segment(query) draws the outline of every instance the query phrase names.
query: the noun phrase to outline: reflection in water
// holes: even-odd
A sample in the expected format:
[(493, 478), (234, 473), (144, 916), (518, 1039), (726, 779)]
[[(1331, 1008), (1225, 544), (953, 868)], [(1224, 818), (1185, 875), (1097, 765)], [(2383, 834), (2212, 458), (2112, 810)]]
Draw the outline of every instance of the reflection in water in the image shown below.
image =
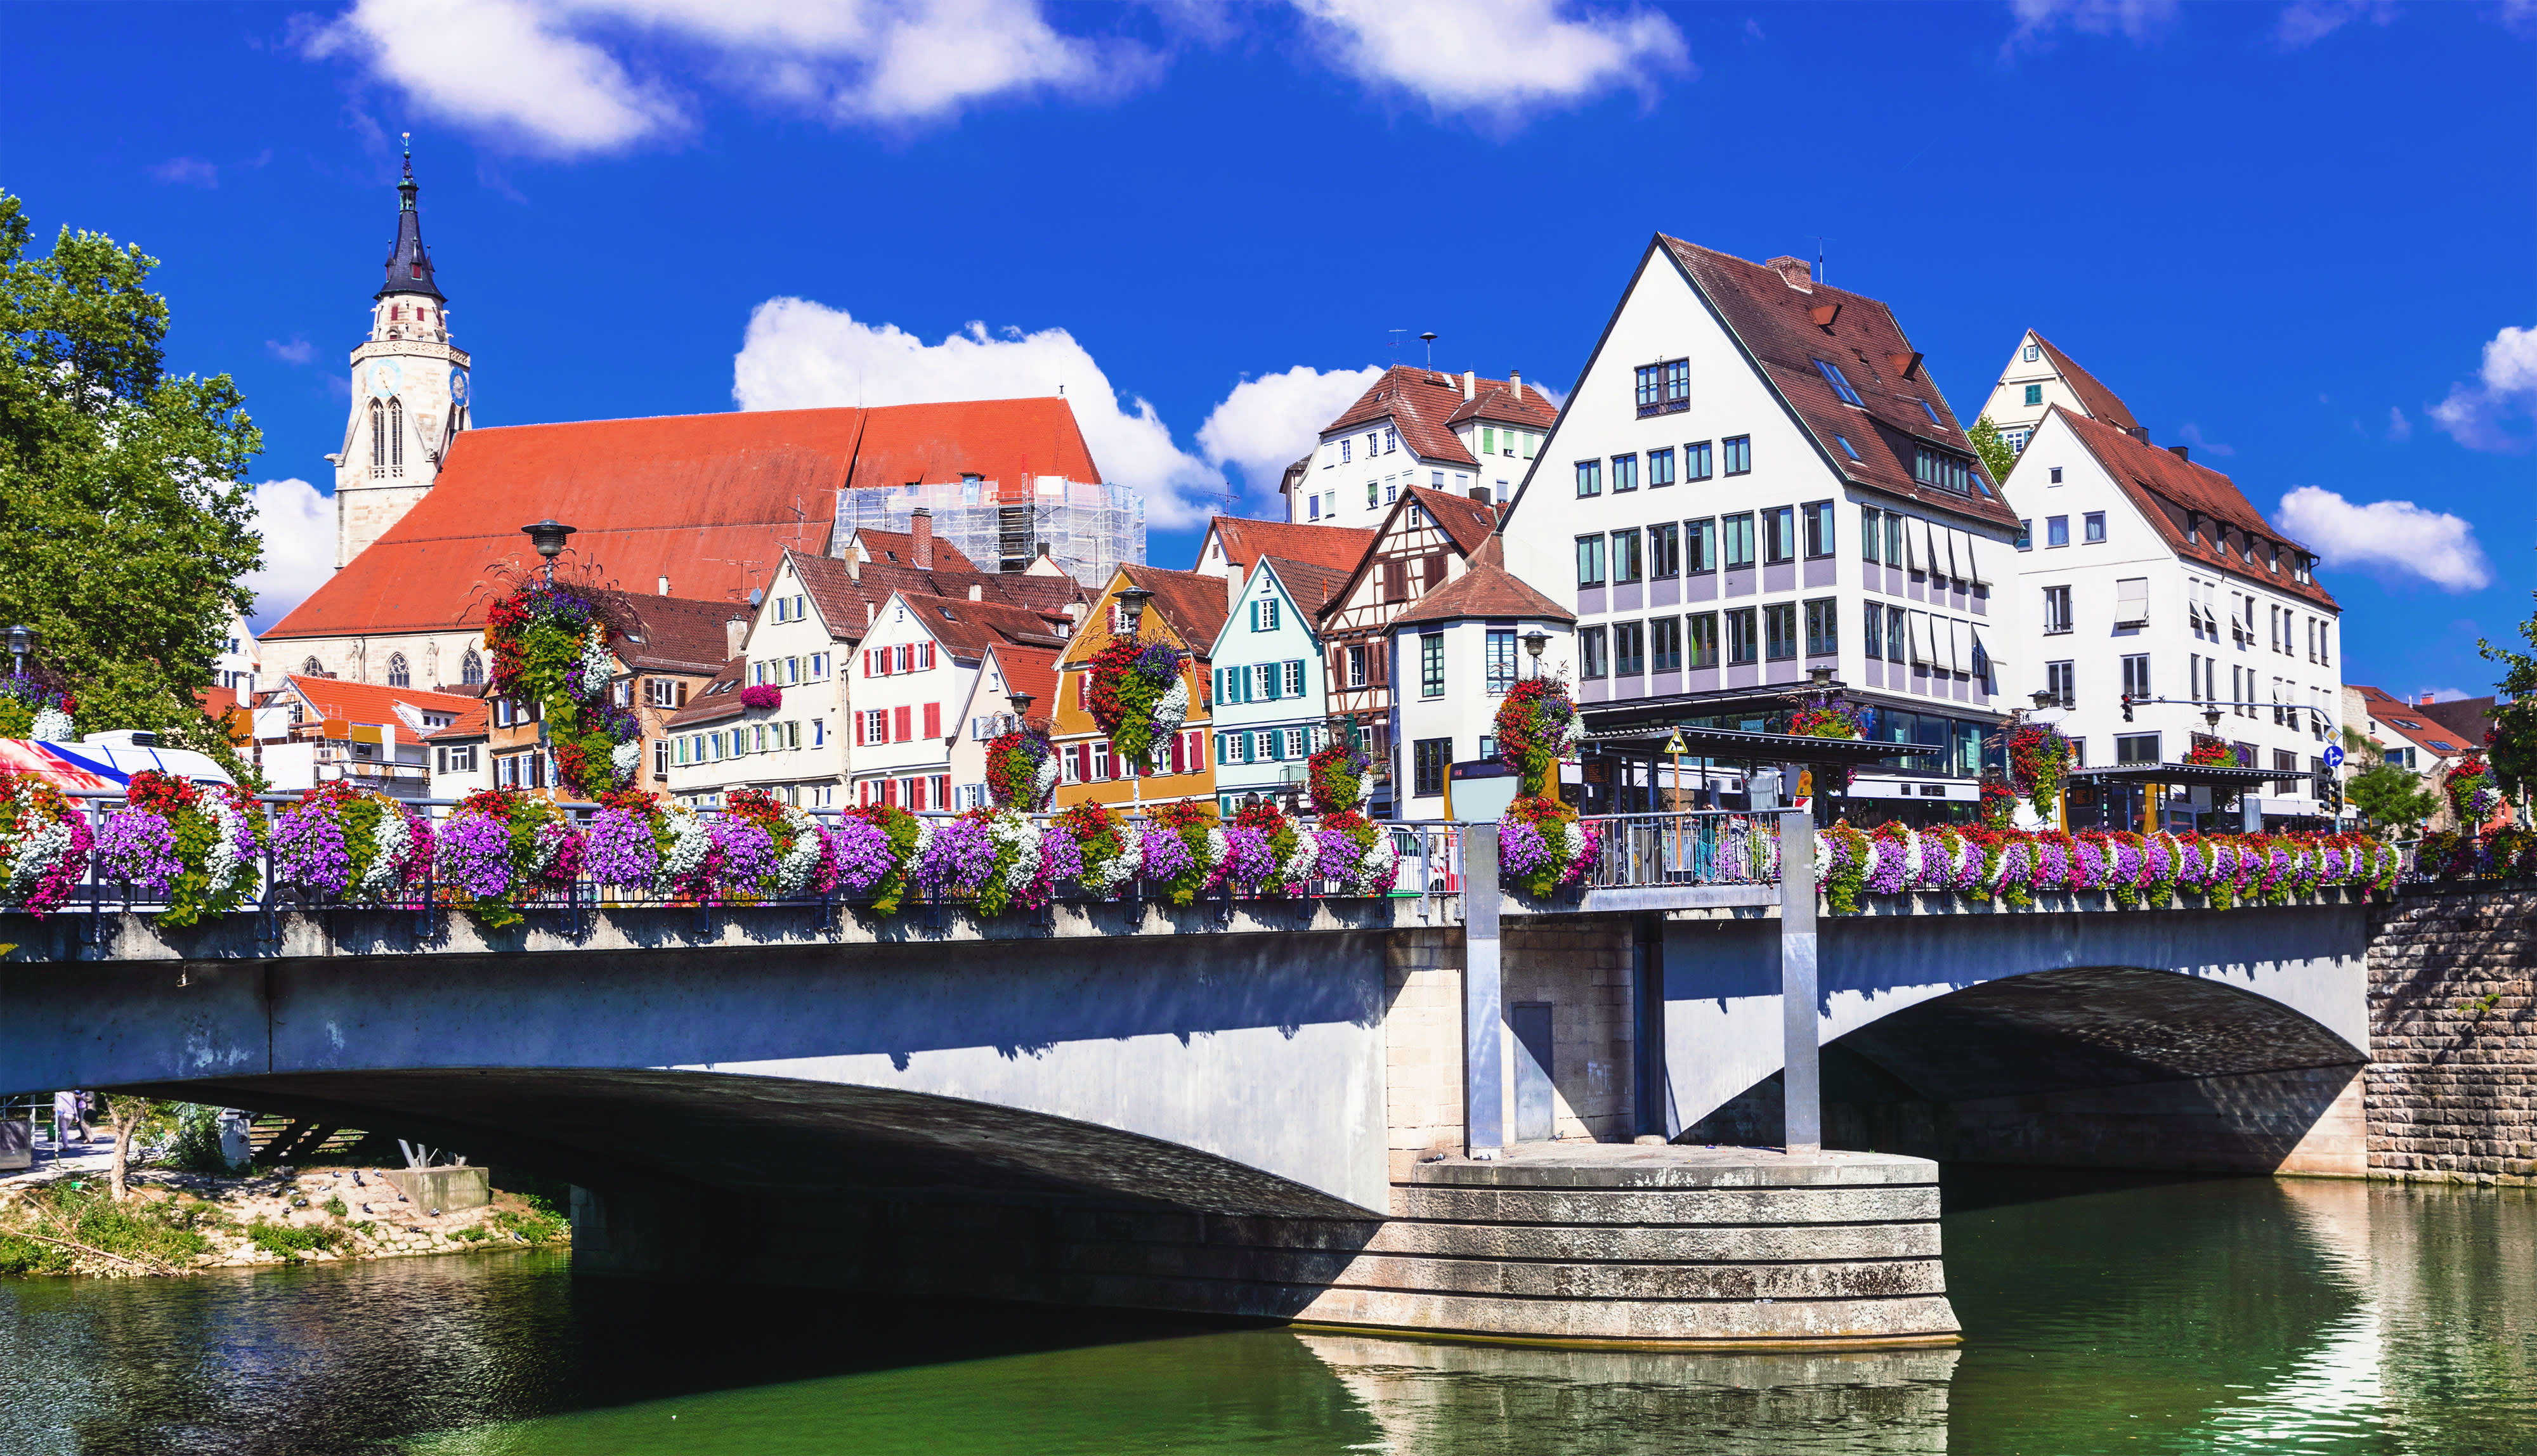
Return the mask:
[(877, 1301), (821, 1293), (684, 1288), (572, 1277), (560, 1256), (529, 1253), (221, 1273), (183, 1281), (0, 1281), (0, 1452), (1637, 1452), (1641, 1451), (2463, 1452), (2537, 1450), (2537, 1197), (2242, 1178), (2158, 1183), (1949, 1171), (1948, 1279), (1968, 1339), (1960, 1350), (1713, 1356), (1498, 1348), (1268, 1329), (1235, 1329), (1062, 1309)]

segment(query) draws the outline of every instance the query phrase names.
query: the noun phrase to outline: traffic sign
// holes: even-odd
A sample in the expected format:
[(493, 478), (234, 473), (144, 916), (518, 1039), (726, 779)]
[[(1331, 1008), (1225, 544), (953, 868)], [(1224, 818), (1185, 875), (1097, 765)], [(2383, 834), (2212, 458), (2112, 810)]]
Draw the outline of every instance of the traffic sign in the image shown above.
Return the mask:
[(1671, 733), (1667, 742), (1662, 751), (1669, 755), (1681, 755), (1687, 751), (1678, 728)]
[(2341, 745), (2329, 745), (2322, 757), (2323, 764), (2329, 770), (2338, 769), (2345, 760), (2345, 753)]

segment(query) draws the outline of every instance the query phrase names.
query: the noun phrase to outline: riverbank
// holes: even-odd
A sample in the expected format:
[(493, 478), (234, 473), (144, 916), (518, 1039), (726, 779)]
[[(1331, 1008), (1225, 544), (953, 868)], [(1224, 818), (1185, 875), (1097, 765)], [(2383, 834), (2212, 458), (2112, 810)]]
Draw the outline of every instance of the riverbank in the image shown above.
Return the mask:
[(146, 1166), (129, 1173), (130, 1199), (113, 1202), (102, 1171), (70, 1164), (0, 1184), (0, 1275), (172, 1276), (222, 1268), (375, 1259), (569, 1243), (569, 1223), (540, 1197), (498, 1190), (485, 1207), (434, 1211), (407, 1201), (376, 1167), (278, 1168), (230, 1178)]

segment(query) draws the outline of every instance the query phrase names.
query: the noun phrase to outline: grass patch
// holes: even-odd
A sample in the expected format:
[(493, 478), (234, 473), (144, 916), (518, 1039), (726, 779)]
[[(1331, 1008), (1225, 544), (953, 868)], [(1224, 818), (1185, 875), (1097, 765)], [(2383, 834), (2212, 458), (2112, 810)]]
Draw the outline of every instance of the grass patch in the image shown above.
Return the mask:
[(338, 1196), (330, 1196), (320, 1207), (325, 1212), (337, 1218), (345, 1218), (351, 1212), (345, 1202)]
[(294, 1262), (318, 1251), (333, 1252), (339, 1250), (347, 1237), (345, 1230), (327, 1227), (274, 1224), (260, 1218), (247, 1225), (246, 1234), (255, 1246)]
[(189, 1199), (137, 1197), (116, 1205), (102, 1188), (73, 1188), (56, 1184), (0, 1204), (0, 1274), (42, 1275), (75, 1273), (85, 1255), (63, 1244), (76, 1244), (153, 1269), (185, 1267), (212, 1246), (203, 1230), (223, 1223), (215, 1209)]
[(516, 1235), (530, 1244), (543, 1244), (566, 1240), (570, 1234), (569, 1221), (557, 1214), (548, 1200), (535, 1194), (517, 1194), (518, 1206), (499, 1209), (491, 1216), (489, 1223), (493, 1229)]

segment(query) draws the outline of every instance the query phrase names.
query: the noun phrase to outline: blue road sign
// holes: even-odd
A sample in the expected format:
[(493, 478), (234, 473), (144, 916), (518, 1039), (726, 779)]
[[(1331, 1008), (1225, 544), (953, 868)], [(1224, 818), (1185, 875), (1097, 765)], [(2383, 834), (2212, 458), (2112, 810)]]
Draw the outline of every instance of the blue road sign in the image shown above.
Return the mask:
[(2329, 770), (2339, 768), (2345, 760), (2345, 753), (2340, 745), (2329, 745), (2322, 757), (2323, 764)]

